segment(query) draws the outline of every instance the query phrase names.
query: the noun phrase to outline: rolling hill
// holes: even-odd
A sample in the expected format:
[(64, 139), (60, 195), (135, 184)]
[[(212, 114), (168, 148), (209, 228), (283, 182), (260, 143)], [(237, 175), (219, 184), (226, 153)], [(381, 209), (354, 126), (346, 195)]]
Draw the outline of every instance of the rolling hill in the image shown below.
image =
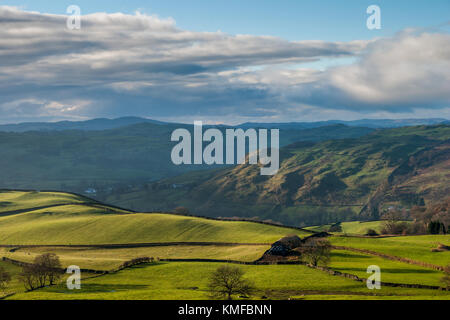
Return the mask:
[(450, 126), (446, 125), (410, 127), (382, 130), (354, 139), (345, 139), (320, 142), (296, 142), (280, 150), (281, 163), (279, 172), (273, 176), (260, 176), (258, 167), (254, 165), (242, 165), (221, 170), (192, 173), (169, 179), (151, 185), (148, 190), (126, 193), (115, 199), (108, 201), (123, 206), (132, 206), (139, 209), (170, 210), (178, 206), (183, 206), (198, 214), (219, 217), (241, 216), (275, 220), (292, 225), (320, 225), (332, 222), (356, 219), (377, 219), (382, 211), (393, 206), (408, 208), (413, 205), (437, 201), (450, 193)]
[(200, 242), (269, 244), (290, 233), (302, 235), (309, 234), (308, 232), (294, 229), (251, 222), (239, 221), (222, 221), (193, 217), (159, 213), (136, 213), (111, 207), (71, 195), (42, 192), (19, 192), (5, 191), (0, 193), (0, 224), (0, 245), (74, 245), (127, 244), (165, 242)]

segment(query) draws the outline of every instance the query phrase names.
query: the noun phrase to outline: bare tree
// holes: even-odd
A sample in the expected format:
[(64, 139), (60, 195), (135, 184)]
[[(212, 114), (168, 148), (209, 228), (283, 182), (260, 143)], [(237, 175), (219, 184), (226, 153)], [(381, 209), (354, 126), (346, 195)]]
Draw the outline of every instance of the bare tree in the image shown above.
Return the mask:
[(33, 264), (28, 264), (30, 265), (25, 265), (22, 267), (22, 271), (19, 276), (20, 276), (20, 279), (23, 283), (26, 290), (32, 290), (38, 287), (38, 282), (36, 266)]
[(52, 253), (47, 253), (36, 257), (34, 260), (34, 263), (24, 266), (20, 275), (20, 279), (21, 279), (24, 285), (27, 290), (32, 290), (36, 288), (43, 287), (48, 283), (52, 286), (61, 276), (61, 270), (62, 270), (59, 258), (58, 256)]
[(2, 290), (4, 292), (8, 284), (11, 280), (11, 275), (2, 267), (0, 267), (0, 290)]
[(52, 285), (61, 278), (61, 268), (62, 270), (61, 264), (59, 258), (56, 254), (52, 253), (46, 253), (35, 258), (34, 262), (38, 267), (39, 271), (39, 277), (41, 286), (44, 286), (48, 279), (50, 285)]
[(209, 285), (209, 290), (212, 297), (220, 299), (227, 298), (228, 300), (232, 300), (232, 296), (237, 294), (246, 295), (250, 295), (254, 290), (253, 284), (249, 281), (243, 278), (244, 272), (241, 268), (226, 265), (220, 267), (211, 275)]
[(331, 251), (331, 245), (329, 241), (324, 239), (309, 238), (302, 246), (297, 249), (301, 254), (302, 260), (314, 266), (318, 266), (320, 264), (326, 265), (329, 263)]

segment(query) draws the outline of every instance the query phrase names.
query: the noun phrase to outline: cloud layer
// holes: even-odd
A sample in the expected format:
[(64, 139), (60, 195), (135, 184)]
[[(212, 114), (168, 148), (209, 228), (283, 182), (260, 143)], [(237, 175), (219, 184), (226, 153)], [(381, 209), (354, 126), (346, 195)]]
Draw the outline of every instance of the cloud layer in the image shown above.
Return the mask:
[[(310, 120), (331, 118), (356, 117), (360, 114), (374, 115), (389, 114), (419, 114), (424, 110), (429, 114), (432, 108), (439, 114), (449, 112), (450, 92), (450, 35), (446, 33), (404, 32), (390, 39), (344, 42), (302, 41), (294, 42), (267, 36), (231, 35), (218, 32), (194, 32), (178, 29), (173, 19), (163, 19), (138, 13), (134, 15), (100, 13), (82, 16), (82, 30), (68, 30), (66, 26), (67, 16), (27, 12), (11, 7), (0, 7), (0, 122), (67, 119), (136, 115), (177, 121), (198, 119), (216, 122)], [(354, 58), (354, 63), (322, 70), (302, 67), (304, 63), (339, 58)]]

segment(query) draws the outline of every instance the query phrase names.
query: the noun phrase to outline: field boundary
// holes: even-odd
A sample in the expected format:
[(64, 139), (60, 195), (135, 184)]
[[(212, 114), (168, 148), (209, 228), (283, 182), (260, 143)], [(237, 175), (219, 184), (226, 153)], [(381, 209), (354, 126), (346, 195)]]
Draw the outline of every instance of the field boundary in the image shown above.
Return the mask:
[[(338, 276), (343, 277), (354, 280), (360, 282), (366, 282), (367, 280), (368, 279), (362, 278), (361, 278), (355, 275), (334, 270), (328, 267), (317, 266), (313, 266), (309, 264), (306, 265), (309, 267), (315, 269), (320, 270), (334, 276)], [(419, 284), (392, 283), (386, 282), (380, 282), (381, 287), (382, 286), (396, 287), (411, 288), (426, 289), (437, 290), (444, 290), (443, 288), (439, 286), (435, 286)]]
[(371, 255), (376, 256), (390, 260), (420, 266), (433, 269), (439, 271), (444, 271), (444, 267), (425, 262), (415, 260), (407, 258), (394, 256), (392, 255), (382, 253), (369, 250), (349, 247), (343, 246), (337, 246), (333, 245), (332, 247), (337, 250), (344, 250), (367, 254)]
[[(2, 257), (1, 260), (5, 262), (8, 262), (17, 266), (21, 267), (33, 265), (30, 263), (13, 259), (5, 257)], [(81, 273), (82, 272), (98, 274), (100, 275), (109, 273), (112, 271), (102, 270), (86, 269), (80, 268)], [(58, 270), (62, 271), (60, 272), (65, 272), (66, 268), (62, 268)]]
[(158, 247), (171, 246), (270, 246), (270, 243), (242, 243), (220, 242), (155, 242), (153, 243), (136, 243), (114, 244), (94, 244), (90, 245), (86, 244), (76, 245), (61, 245), (57, 244), (39, 245), (0, 245), (0, 248), (10, 248), (14, 250), (29, 248), (51, 248), (55, 247), (66, 248), (90, 248), (109, 249), (132, 248)]

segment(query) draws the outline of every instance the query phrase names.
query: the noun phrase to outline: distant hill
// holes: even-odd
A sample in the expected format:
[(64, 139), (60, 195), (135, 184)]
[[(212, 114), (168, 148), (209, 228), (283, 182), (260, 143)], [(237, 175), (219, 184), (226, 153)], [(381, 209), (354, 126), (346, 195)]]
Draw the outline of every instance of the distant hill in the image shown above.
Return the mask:
[[(111, 194), (117, 195), (131, 188), (140, 188), (139, 185), (160, 179), (167, 178), (194, 170), (211, 169), (211, 166), (199, 166), (189, 165), (177, 166), (173, 164), (170, 157), (172, 148), (176, 143), (170, 141), (171, 133), (178, 128), (186, 128), (192, 132), (193, 125), (173, 124), (139, 123), (106, 130), (52, 130), (17, 132), (0, 132), (0, 188), (25, 189), (46, 189), (66, 191), (83, 192), (89, 188), (97, 190), (96, 196)], [(357, 137), (370, 133), (374, 129), (337, 125), (301, 130), (281, 130), (279, 143), (283, 146), (298, 141), (321, 141), (333, 138), (346, 138)], [(112, 123), (124, 123), (131, 120), (117, 121)], [(219, 130), (226, 130), (226, 126), (219, 126)]]
[[(122, 118), (112, 119), (101, 118), (82, 121), (37, 122), (29, 122), (13, 124), (4, 124), (0, 125), (0, 131), (7, 132), (44, 131), (79, 130), (87, 131), (104, 130), (118, 128), (135, 124), (145, 123), (165, 125), (176, 125), (176, 123), (171, 123), (138, 117), (120, 117)], [(375, 129), (380, 128), (390, 128), (421, 125), (432, 125), (446, 123), (450, 123), (450, 120), (435, 118), (433, 119), (401, 119), (397, 120), (385, 119), (365, 119), (350, 121), (336, 120), (312, 122), (267, 123), (254, 123), (250, 122), (241, 124), (233, 127), (240, 128), (276, 128), (284, 130), (300, 130), (317, 128), (327, 126), (344, 125), (354, 127), (362, 127)], [(187, 124), (178, 124), (182, 126)]]
[(293, 225), (320, 225), (332, 222), (355, 219), (378, 219), (381, 213), (391, 207), (410, 207), (416, 204), (433, 202), (441, 199), (450, 192), (450, 125), (436, 125), (379, 130), (367, 135), (353, 139), (345, 139), (320, 142), (297, 142), (281, 149), (281, 164), (279, 172), (274, 176), (261, 176), (257, 165), (244, 165), (220, 170), (190, 173), (149, 185), (149, 190), (122, 194), (120, 198), (108, 200), (124, 206), (133, 206), (140, 209), (172, 209), (178, 206), (183, 206), (198, 214), (214, 216), (241, 216), (250, 217), (257, 216), (261, 219), (270, 219)]
[(79, 130), (91, 131), (92, 130), (101, 130), (112, 129), (135, 124), (141, 123), (162, 124), (166, 124), (163, 122), (137, 117), (121, 117), (123, 118), (109, 119), (101, 118), (83, 121), (71, 121), (49, 122), (32, 122), (13, 124), (8, 124), (0, 125), (0, 131), (9, 132), (43, 131)]
[(315, 128), (325, 126), (340, 124), (351, 126), (373, 128), (393, 128), (409, 126), (425, 125), (448, 124), (450, 121), (446, 119), (438, 118), (432, 118), (430, 119), (365, 119), (349, 121), (339, 120), (335, 120), (312, 122), (300, 122), (278, 123), (254, 123), (250, 122), (239, 125), (239, 127), (246, 128), (256, 127), (267, 128), (294, 129), (298, 129)]

